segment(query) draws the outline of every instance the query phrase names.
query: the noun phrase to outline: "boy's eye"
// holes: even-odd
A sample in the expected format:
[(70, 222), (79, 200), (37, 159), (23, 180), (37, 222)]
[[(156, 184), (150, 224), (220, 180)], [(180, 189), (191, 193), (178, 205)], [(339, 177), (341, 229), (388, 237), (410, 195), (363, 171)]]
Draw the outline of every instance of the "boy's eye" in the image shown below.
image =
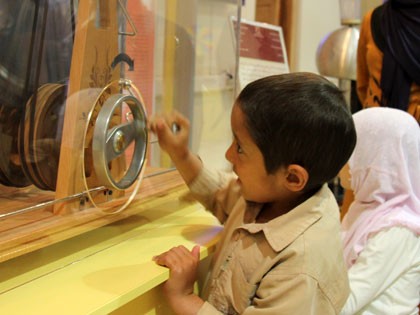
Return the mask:
[(236, 147), (237, 153), (243, 153), (243, 151), (241, 147), (238, 143), (236, 143)]

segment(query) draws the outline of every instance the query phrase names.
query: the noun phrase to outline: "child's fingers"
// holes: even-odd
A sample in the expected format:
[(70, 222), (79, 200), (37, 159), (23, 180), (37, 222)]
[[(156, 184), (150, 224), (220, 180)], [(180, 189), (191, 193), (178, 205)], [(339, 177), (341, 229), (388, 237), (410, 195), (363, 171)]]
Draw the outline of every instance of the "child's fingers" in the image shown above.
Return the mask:
[(153, 257), (152, 260), (156, 262), (158, 264), (162, 266), (165, 266), (169, 268), (173, 268), (182, 258), (183, 255), (178, 248), (179, 247), (174, 247), (168, 251), (161, 254)]
[(191, 253), (195, 259), (196, 258), (198, 261), (200, 257), (200, 247), (199, 245), (195, 245), (192, 250)]
[(159, 116), (153, 116), (148, 119), (147, 124), (148, 129), (155, 133), (157, 132), (158, 124), (161, 124), (163, 120), (163, 118)]
[(158, 116), (150, 117), (148, 121), (148, 127), (151, 131), (156, 133), (160, 132), (165, 134), (170, 131), (172, 134), (176, 134), (182, 130), (188, 132), (190, 123), (188, 119), (178, 112), (175, 111), (171, 113)]
[(189, 120), (178, 112), (174, 112), (174, 117), (173, 115), (174, 121), (174, 123), (181, 129), (189, 129)]
[(167, 124), (165, 119), (161, 117), (157, 118), (156, 118), (152, 121), (150, 121), (149, 125), (149, 129), (154, 133), (155, 133), (159, 140), (159, 142), (162, 146), (162, 143), (166, 148), (166, 144), (173, 143), (174, 141), (174, 136), (169, 127)]
[(200, 246), (195, 246), (190, 252), (186, 247), (181, 245), (181, 246), (174, 247), (168, 251), (163, 253), (155, 256), (151, 259), (161, 266), (165, 266), (171, 269), (177, 266), (184, 264), (188, 264), (195, 263), (199, 261), (199, 256)]
[(153, 257), (152, 260), (156, 262), (158, 265), (170, 268), (171, 270), (174, 266), (174, 260), (173, 256), (169, 255), (169, 251)]

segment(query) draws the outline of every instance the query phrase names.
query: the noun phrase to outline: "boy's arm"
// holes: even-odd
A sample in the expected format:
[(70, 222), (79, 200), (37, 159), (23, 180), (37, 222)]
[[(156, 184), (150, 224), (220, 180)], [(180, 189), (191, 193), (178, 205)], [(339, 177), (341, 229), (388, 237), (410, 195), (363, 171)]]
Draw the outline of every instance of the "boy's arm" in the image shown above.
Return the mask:
[[(168, 153), (178, 171), (187, 184), (191, 183), (197, 176), (200, 172), (202, 168), (201, 160), (189, 150), (188, 146), (190, 125), (188, 120), (180, 114), (175, 112), (154, 119), (154, 120), (149, 121), (149, 127), (157, 136), (161, 149)], [(176, 131), (171, 130), (173, 126), (176, 126)]]
[[(149, 120), (149, 129), (156, 134), (158, 138), (159, 144), (162, 150), (168, 153), (178, 171), (196, 198), (200, 202), (218, 218), (221, 223), (225, 221), (230, 211), (240, 194), (236, 189), (230, 189), (229, 180), (231, 175), (227, 175), (222, 172), (212, 172), (204, 169), (201, 160), (189, 150), (188, 146), (190, 125), (188, 120), (179, 113), (175, 112), (173, 113), (153, 118)], [(172, 126), (177, 126), (176, 131), (172, 131)]]

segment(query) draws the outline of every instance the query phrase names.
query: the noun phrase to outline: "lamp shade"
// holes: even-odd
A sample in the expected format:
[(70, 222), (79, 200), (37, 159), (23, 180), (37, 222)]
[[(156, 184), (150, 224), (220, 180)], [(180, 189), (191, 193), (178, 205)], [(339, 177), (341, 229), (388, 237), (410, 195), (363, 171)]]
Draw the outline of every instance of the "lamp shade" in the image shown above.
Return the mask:
[(344, 27), (334, 31), (323, 38), (318, 47), (316, 54), (316, 62), (318, 70), (322, 75), (343, 79), (347, 79), (356, 80), (356, 72), (357, 50), (360, 31), (357, 27), (344, 26)]

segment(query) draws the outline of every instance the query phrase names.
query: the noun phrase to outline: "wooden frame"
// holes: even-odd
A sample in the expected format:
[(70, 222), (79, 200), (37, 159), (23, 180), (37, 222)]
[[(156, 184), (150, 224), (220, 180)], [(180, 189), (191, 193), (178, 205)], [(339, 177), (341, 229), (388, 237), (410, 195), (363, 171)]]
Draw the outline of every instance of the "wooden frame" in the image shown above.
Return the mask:
[[(111, 81), (119, 79), (119, 68), (111, 69), (112, 58), (118, 54), (118, 33), (117, 10), (118, 0), (100, 0), (98, 14), (97, 13), (97, 1), (89, 0), (79, 2), (78, 20), (74, 42), (66, 108), (64, 119), (63, 133), (58, 174), (56, 195), (58, 199), (76, 194), (84, 190), (83, 175), (83, 162), (82, 155), (84, 148), (83, 140), (85, 136), (86, 126), (89, 122), (89, 112), (98, 94), (92, 94), (88, 91), (94, 88), (101, 89)], [(80, 206), (76, 203), (70, 202), (55, 207), (54, 213), (71, 213)]]

